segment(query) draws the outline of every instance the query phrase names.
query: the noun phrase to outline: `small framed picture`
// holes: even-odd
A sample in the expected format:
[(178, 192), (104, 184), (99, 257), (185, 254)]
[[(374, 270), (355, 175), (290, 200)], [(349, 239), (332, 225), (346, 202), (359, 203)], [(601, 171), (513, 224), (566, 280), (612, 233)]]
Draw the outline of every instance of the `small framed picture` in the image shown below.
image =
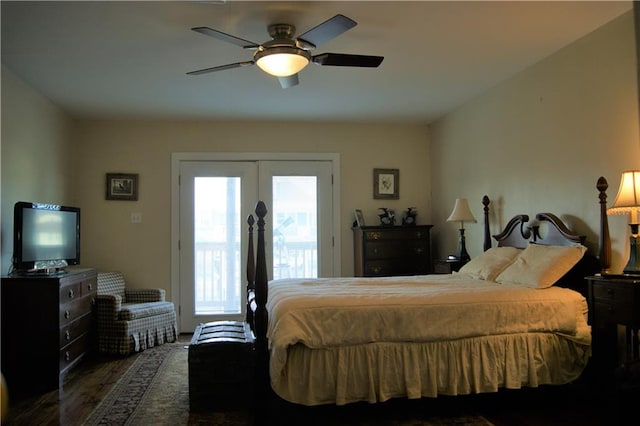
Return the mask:
[(374, 169), (373, 174), (374, 199), (399, 199), (399, 169)]
[(355, 224), (354, 222), (355, 227), (361, 227), (365, 226), (365, 223), (362, 211), (363, 210), (357, 209), (354, 210), (355, 220)]
[(138, 198), (138, 174), (111, 173), (107, 173), (106, 178), (106, 200), (117, 200), (136, 201)]

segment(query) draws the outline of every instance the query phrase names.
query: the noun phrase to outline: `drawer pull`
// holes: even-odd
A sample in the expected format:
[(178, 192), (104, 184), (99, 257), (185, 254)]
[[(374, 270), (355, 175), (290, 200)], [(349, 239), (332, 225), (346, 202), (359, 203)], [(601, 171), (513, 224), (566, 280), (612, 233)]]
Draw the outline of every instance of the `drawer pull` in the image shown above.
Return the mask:
[(415, 248), (415, 253), (417, 254), (421, 254), (423, 251), (424, 250), (420, 247), (416, 247), (418, 248)]
[(372, 248), (372, 253), (377, 255), (379, 252), (380, 251), (376, 248), (374, 248), (373, 250)]
[(67, 350), (65, 353), (65, 361), (70, 361), (71, 357), (69, 352)]
[(70, 339), (71, 341), (71, 334), (68, 329), (67, 331), (66, 329), (65, 334), (65, 340), (69, 341)]
[(65, 310), (64, 315), (65, 319), (69, 319), (71, 316), (71, 312), (69, 310)]
[(607, 294), (609, 295), (613, 295), (614, 293), (614, 289), (610, 288), (607, 289)]
[(75, 295), (73, 289), (70, 289), (68, 293), (68, 297), (71, 299), (74, 298)]
[(89, 283), (87, 287), (89, 291), (92, 291), (93, 288), (92, 283)]

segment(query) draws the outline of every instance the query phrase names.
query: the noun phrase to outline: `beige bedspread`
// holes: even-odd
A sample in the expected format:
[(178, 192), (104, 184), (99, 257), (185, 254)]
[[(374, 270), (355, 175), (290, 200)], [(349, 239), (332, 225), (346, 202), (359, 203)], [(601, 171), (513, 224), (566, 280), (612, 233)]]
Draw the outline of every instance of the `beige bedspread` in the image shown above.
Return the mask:
[(436, 342), (484, 336), (516, 335), (522, 333), (550, 333), (588, 347), (590, 343), (590, 329), (586, 322), (587, 306), (585, 298), (575, 291), (558, 287), (538, 289), (504, 285), (482, 280), (472, 279), (462, 274), (379, 278), (284, 279), (270, 282), (267, 306), (269, 317), (270, 372), (272, 383), (275, 388), (287, 361), (288, 348), (298, 344), (313, 349), (360, 345), (375, 342)]

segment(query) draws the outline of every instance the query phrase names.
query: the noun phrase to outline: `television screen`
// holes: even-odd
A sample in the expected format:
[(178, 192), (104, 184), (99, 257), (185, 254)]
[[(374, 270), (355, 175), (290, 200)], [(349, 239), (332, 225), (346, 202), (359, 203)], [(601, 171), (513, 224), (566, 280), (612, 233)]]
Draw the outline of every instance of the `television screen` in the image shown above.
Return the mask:
[(14, 268), (20, 270), (55, 269), (78, 264), (80, 259), (80, 209), (75, 207), (24, 202), (20, 202), (15, 204), (14, 215)]

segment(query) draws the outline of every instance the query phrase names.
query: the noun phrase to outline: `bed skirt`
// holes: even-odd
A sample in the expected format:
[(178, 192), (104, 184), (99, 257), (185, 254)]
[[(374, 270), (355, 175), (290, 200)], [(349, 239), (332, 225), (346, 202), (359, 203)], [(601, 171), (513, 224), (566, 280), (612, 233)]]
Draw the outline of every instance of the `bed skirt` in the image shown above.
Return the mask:
[(495, 392), (502, 388), (516, 389), (550, 384), (557, 385), (570, 383), (579, 377), (586, 366), (591, 353), (591, 343), (549, 333), (529, 333), (478, 337), (442, 342), (385, 343), (377, 342), (353, 346), (312, 349), (298, 343), (288, 349), (287, 362), (280, 376), (271, 378), (272, 387), (279, 396), (288, 401), (304, 405), (336, 404), (341, 405), (361, 401), (376, 403), (399, 397), (414, 399), (444, 395), (460, 395)]

